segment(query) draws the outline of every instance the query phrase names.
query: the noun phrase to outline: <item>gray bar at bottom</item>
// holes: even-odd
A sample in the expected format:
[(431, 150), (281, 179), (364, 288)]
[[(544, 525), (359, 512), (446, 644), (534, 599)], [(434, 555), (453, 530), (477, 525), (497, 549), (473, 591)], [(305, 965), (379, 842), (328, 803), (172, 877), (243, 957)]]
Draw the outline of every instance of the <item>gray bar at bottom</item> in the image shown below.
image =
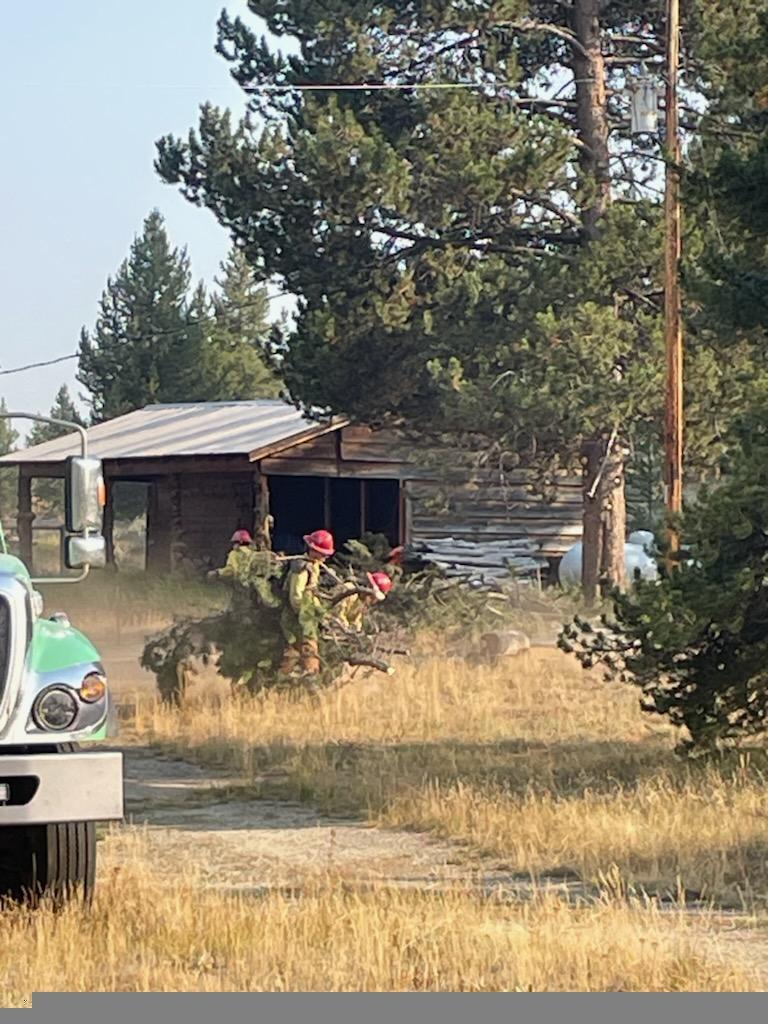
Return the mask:
[(33, 1007), (39, 1019), (60, 1024), (95, 1024), (161, 1020), (165, 1024), (219, 1021), (223, 1024), (263, 1022), (273, 1024), (386, 1024), (399, 1020), (421, 1024), (563, 1024), (658, 1024), (669, 1021), (680, 1024), (764, 1024), (768, 1018), (768, 1001), (764, 994), (645, 994), (641, 993), (515, 994), (374, 993), (134, 994), (41, 994), (33, 996)]

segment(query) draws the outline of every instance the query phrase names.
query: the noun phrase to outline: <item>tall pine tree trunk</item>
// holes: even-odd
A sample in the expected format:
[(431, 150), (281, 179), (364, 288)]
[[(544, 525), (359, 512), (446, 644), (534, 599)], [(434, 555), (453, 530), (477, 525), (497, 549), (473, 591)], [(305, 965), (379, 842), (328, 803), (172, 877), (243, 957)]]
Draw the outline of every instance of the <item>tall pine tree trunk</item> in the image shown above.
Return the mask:
[(601, 593), (601, 584), (607, 582), (622, 589), (627, 583), (625, 552), (626, 515), (626, 499), (623, 450), (615, 444), (611, 448), (605, 439), (588, 441), (582, 449), (583, 481), (583, 494), (582, 587), (587, 604), (592, 604)]
[(571, 13), (572, 29), (577, 40), (573, 47), (573, 65), (577, 108), (576, 113), (579, 138), (582, 145), (581, 155), (584, 183), (588, 190), (588, 201), (582, 217), (585, 236), (590, 240), (597, 237), (599, 221), (611, 202), (611, 181), (605, 71), (604, 59), (602, 54), (599, 15), (601, 0), (574, 0)]
[(602, 460), (602, 444), (594, 439), (584, 446), (582, 459), (583, 463), (582, 555), (582, 587), (586, 603), (593, 604), (598, 594), (599, 583), (603, 560), (603, 526), (601, 488), (597, 480)]
[(602, 575), (616, 587), (625, 588), (627, 581), (625, 547), (627, 517), (624, 456), (621, 447), (616, 444), (607, 458), (603, 478), (602, 496), (603, 502), (603, 528)]
[[(611, 201), (611, 180), (605, 72), (605, 64), (601, 47), (600, 0), (574, 0), (570, 12), (570, 26), (576, 38), (572, 48), (577, 107), (576, 112), (579, 138), (582, 145), (581, 165), (588, 198), (582, 216), (584, 237), (587, 243), (598, 237), (600, 220)], [(595, 476), (589, 477), (589, 472), (598, 473), (599, 467), (592, 467), (591, 455), (587, 456), (587, 472), (584, 485), (582, 586), (588, 602), (596, 598), (600, 573), (615, 585), (623, 585), (626, 577), (624, 547), (626, 528), (626, 505), (623, 462), (618, 448), (610, 457), (610, 466), (606, 466), (598, 491), (593, 498), (589, 496)], [(606, 488), (610, 488), (610, 496), (606, 496)], [(595, 449), (601, 444), (595, 439)]]

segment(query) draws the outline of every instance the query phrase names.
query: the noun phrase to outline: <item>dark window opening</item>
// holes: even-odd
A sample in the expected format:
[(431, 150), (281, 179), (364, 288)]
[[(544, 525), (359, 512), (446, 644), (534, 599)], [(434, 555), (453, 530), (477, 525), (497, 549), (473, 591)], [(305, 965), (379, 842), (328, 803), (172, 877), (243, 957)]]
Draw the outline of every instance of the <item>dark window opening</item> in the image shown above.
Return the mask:
[(398, 481), (390, 480), (374, 479), (362, 481), (364, 501), (366, 530), (372, 533), (385, 535), (393, 546), (400, 543), (400, 490)]
[(358, 479), (334, 479), (328, 481), (330, 496), (330, 528), (334, 536), (337, 547), (341, 548), (349, 540), (359, 538), (363, 532), (361, 514), (362, 510), (361, 483)]
[(307, 477), (270, 477), (269, 483), (270, 499), (270, 512), (274, 519), (274, 526), (272, 542), (275, 550), (293, 554), (299, 553), (304, 549), (303, 536), (313, 530), (324, 527), (326, 523), (325, 496), (325, 482), (323, 478)]
[(274, 518), (273, 545), (275, 550), (295, 554), (303, 551), (303, 536), (315, 529), (324, 528), (331, 530), (339, 548), (349, 540), (358, 538), (366, 532), (384, 534), (393, 546), (400, 542), (400, 489), (398, 480), (384, 479), (361, 480), (352, 478), (291, 477), (271, 476), (269, 480), (270, 512)]

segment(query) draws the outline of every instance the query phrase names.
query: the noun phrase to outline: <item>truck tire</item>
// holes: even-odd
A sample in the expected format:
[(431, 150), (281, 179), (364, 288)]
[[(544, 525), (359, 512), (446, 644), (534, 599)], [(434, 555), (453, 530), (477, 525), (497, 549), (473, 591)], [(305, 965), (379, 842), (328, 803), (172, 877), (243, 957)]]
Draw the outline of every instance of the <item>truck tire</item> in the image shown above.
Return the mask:
[[(0, 897), (34, 905), (45, 899), (51, 900), (57, 908), (74, 898), (82, 898), (88, 905), (93, 897), (96, 863), (96, 839), (95, 822), (75, 822), (70, 823), (24, 826), (11, 826), (0, 828)], [(73, 743), (58, 746), (57, 752), (70, 752), (77, 748)]]
[(61, 906), (73, 898), (80, 897), (88, 904), (92, 899), (95, 879), (96, 851), (96, 839), (94, 822), (83, 822), (30, 826), (13, 826), (0, 830), (0, 896), (35, 905), (42, 899), (52, 900), (55, 905)]

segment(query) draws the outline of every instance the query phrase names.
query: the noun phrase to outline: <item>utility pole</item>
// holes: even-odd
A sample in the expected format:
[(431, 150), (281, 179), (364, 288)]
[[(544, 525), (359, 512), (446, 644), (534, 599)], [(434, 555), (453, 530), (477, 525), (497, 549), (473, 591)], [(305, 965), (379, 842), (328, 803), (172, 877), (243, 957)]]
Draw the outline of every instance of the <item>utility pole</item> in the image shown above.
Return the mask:
[[(667, 370), (665, 429), (665, 467), (666, 501), (668, 513), (678, 515), (682, 508), (684, 410), (683, 405), (683, 347), (680, 286), (681, 232), (680, 181), (681, 159), (678, 107), (678, 78), (680, 31), (679, 0), (667, 0), (666, 49), (667, 78), (666, 85), (666, 151), (665, 214), (666, 241), (665, 246), (665, 339)], [(679, 536), (676, 527), (671, 527), (669, 535), (670, 552), (673, 557), (679, 548)]]

